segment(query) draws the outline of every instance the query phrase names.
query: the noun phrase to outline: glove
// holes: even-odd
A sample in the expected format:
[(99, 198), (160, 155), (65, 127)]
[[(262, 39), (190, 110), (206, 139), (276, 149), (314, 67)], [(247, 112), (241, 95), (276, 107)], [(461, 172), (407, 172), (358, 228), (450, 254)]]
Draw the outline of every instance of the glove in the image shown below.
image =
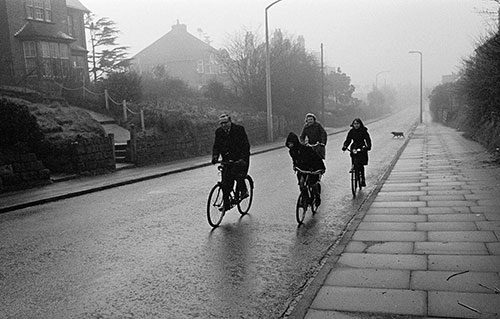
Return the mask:
[(218, 157), (213, 156), (211, 162), (211, 163), (215, 165), (217, 163), (218, 159)]
[(342, 151), (345, 152), (347, 148), (346, 147), (342, 147)]

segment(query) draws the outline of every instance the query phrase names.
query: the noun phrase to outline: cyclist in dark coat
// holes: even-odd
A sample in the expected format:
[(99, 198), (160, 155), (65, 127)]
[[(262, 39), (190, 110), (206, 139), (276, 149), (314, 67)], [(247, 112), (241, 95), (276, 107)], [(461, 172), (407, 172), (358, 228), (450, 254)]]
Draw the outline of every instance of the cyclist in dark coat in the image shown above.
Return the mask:
[[(322, 159), (325, 159), (326, 151), (325, 153), (325, 148), (327, 141), (327, 134), (325, 130), (321, 124), (317, 121), (316, 116), (312, 113), (307, 113), (305, 117), (305, 122), (304, 126), (300, 135), (300, 140), (303, 144), (308, 145), (312, 145), (314, 150), (319, 154)], [(318, 143), (318, 145), (314, 145)]]
[[(351, 127), (343, 144), (342, 151), (345, 151), (350, 145), (352, 149), (361, 149), (362, 151), (355, 154), (351, 153), (351, 160), (354, 165), (354, 156), (360, 165), (361, 164), (362, 175), (361, 186), (366, 186), (364, 170), (364, 166), (368, 164), (368, 153), (371, 149), (372, 145), (371, 139), (367, 129), (364, 125), (360, 118), (355, 118), (352, 123)], [(353, 168), (351, 166), (351, 171)]]
[(223, 162), (235, 162), (227, 167), (222, 173), (222, 185), (224, 201), (224, 205), (229, 209), (229, 195), (234, 185), (234, 181), (237, 180), (237, 192), (236, 196), (240, 196), (241, 199), (248, 197), (248, 191), (243, 180), (247, 174), (249, 168), (250, 146), (246, 132), (243, 126), (232, 123), (230, 116), (227, 114), (222, 114), (219, 118), (220, 127), (216, 129), (212, 153), (212, 164), (216, 164), (221, 156)]
[[(303, 145), (299, 140), (298, 136), (294, 133), (290, 132), (288, 136), (285, 145), (289, 148), (289, 153), (292, 159), (294, 169), (298, 168), (302, 170), (309, 171), (325, 170), (326, 168), (322, 159), (311, 147)], [(320, 179), (320, 175), (314, 174), (309, 177), (310, 184), (317, 185)], [(301, 178), (303, 178), (303, 174), (297, 171), (297, 177), (300, 185)], [(319, 207), (320, 201), (319, 187), (315, 187), (315, 189), (318, 193), (318, 202), (317, 204)]]

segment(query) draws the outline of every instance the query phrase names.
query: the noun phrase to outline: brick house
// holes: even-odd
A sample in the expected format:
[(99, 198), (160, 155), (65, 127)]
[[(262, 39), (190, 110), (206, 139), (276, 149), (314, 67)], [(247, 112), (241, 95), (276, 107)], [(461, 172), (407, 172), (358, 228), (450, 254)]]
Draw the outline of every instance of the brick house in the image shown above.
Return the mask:
[(79, 81), (88, 79), (87, 53), (84, 23), (84, 14), (90, 11), (78, 0), (0, 0), (0, 85), (35, 85), (41, 83), (45, 80), (55, 80), (59, 82), (68, 79), (73, 79)]
[(217, 60), (217, 55), (218, 51), (207, 43), (194, 36), (187, 31), (187, 25), (178, 23), (173, 25), (171, 30), (152, 44), (141, 51), (133, 57), (132, 68), (140, 74), (152, 72), (155, 67), (163, 66), (169, 76), (180, 79), (188, 83), (192, 87), (199, 89), (211, 80), (216, 80), (225, 84), (228, 78), (222, 65)]

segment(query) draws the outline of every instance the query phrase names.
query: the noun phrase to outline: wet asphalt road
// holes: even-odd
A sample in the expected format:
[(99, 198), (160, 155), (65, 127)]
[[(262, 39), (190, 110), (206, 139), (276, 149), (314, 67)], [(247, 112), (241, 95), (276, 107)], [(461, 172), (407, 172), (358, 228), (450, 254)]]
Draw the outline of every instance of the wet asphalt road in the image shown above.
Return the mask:
[(318, 269), (323, 259), (390, 164), (404, 140), (392, 139), (391, 130), (407, 131), (417, 118), (415, 112), (401, 112), (393, 117), (368, 125), (374, 145), (367, 168), (367, 189), (353, 201), (349, 186), (349, 155), (340, 151), (345, 133), (330, 136), (327, 148), (327, 172), (322, 180), (323, 202), (316, 216), (307, 216), (305, 224), (298, 228), (295, 219), (295, 205), (298, 191), (287, 150), (282, 149), (252, 156), (250, 172), (255, 181), (254, 203), (248, 215), (241, 217), (237, 210), (228, 211), (219, 228), (212, 230), (207, 222), (205, 209), (207, 194), (218, 178), (216, 167), (211, 166), (0, 215), (0, 318), (280, 318), (299, 294), (308, 280)]

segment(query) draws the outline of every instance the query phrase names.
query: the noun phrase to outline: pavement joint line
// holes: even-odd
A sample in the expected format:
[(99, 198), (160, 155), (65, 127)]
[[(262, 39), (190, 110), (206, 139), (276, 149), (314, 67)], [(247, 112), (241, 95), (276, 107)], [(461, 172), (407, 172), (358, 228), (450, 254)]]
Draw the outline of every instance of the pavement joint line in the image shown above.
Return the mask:
[(350, 221), (348, 221), (344, 229), (335, 242), (329, 249), (320, 263), (319, 267), (314, 275), (303, 285), (304, 289), (295, 299), (290, 302), (280, 318), (299, 319), (303, 319), (308, 311), (310, 306), (315, 298), (330, 272), (335, 266), (340, 256), (347, 246), (370, 207), (375, 198), (392, 171), (410, 141), (414, 138), (415, 132), (418, 126), (418, 122), (415, 122), (411, 128), (405, 141), (401, 146), (384, 173), (376, 182), (376, 186), (365, 198), (358, 209), (358, 212), (354, 214)]

